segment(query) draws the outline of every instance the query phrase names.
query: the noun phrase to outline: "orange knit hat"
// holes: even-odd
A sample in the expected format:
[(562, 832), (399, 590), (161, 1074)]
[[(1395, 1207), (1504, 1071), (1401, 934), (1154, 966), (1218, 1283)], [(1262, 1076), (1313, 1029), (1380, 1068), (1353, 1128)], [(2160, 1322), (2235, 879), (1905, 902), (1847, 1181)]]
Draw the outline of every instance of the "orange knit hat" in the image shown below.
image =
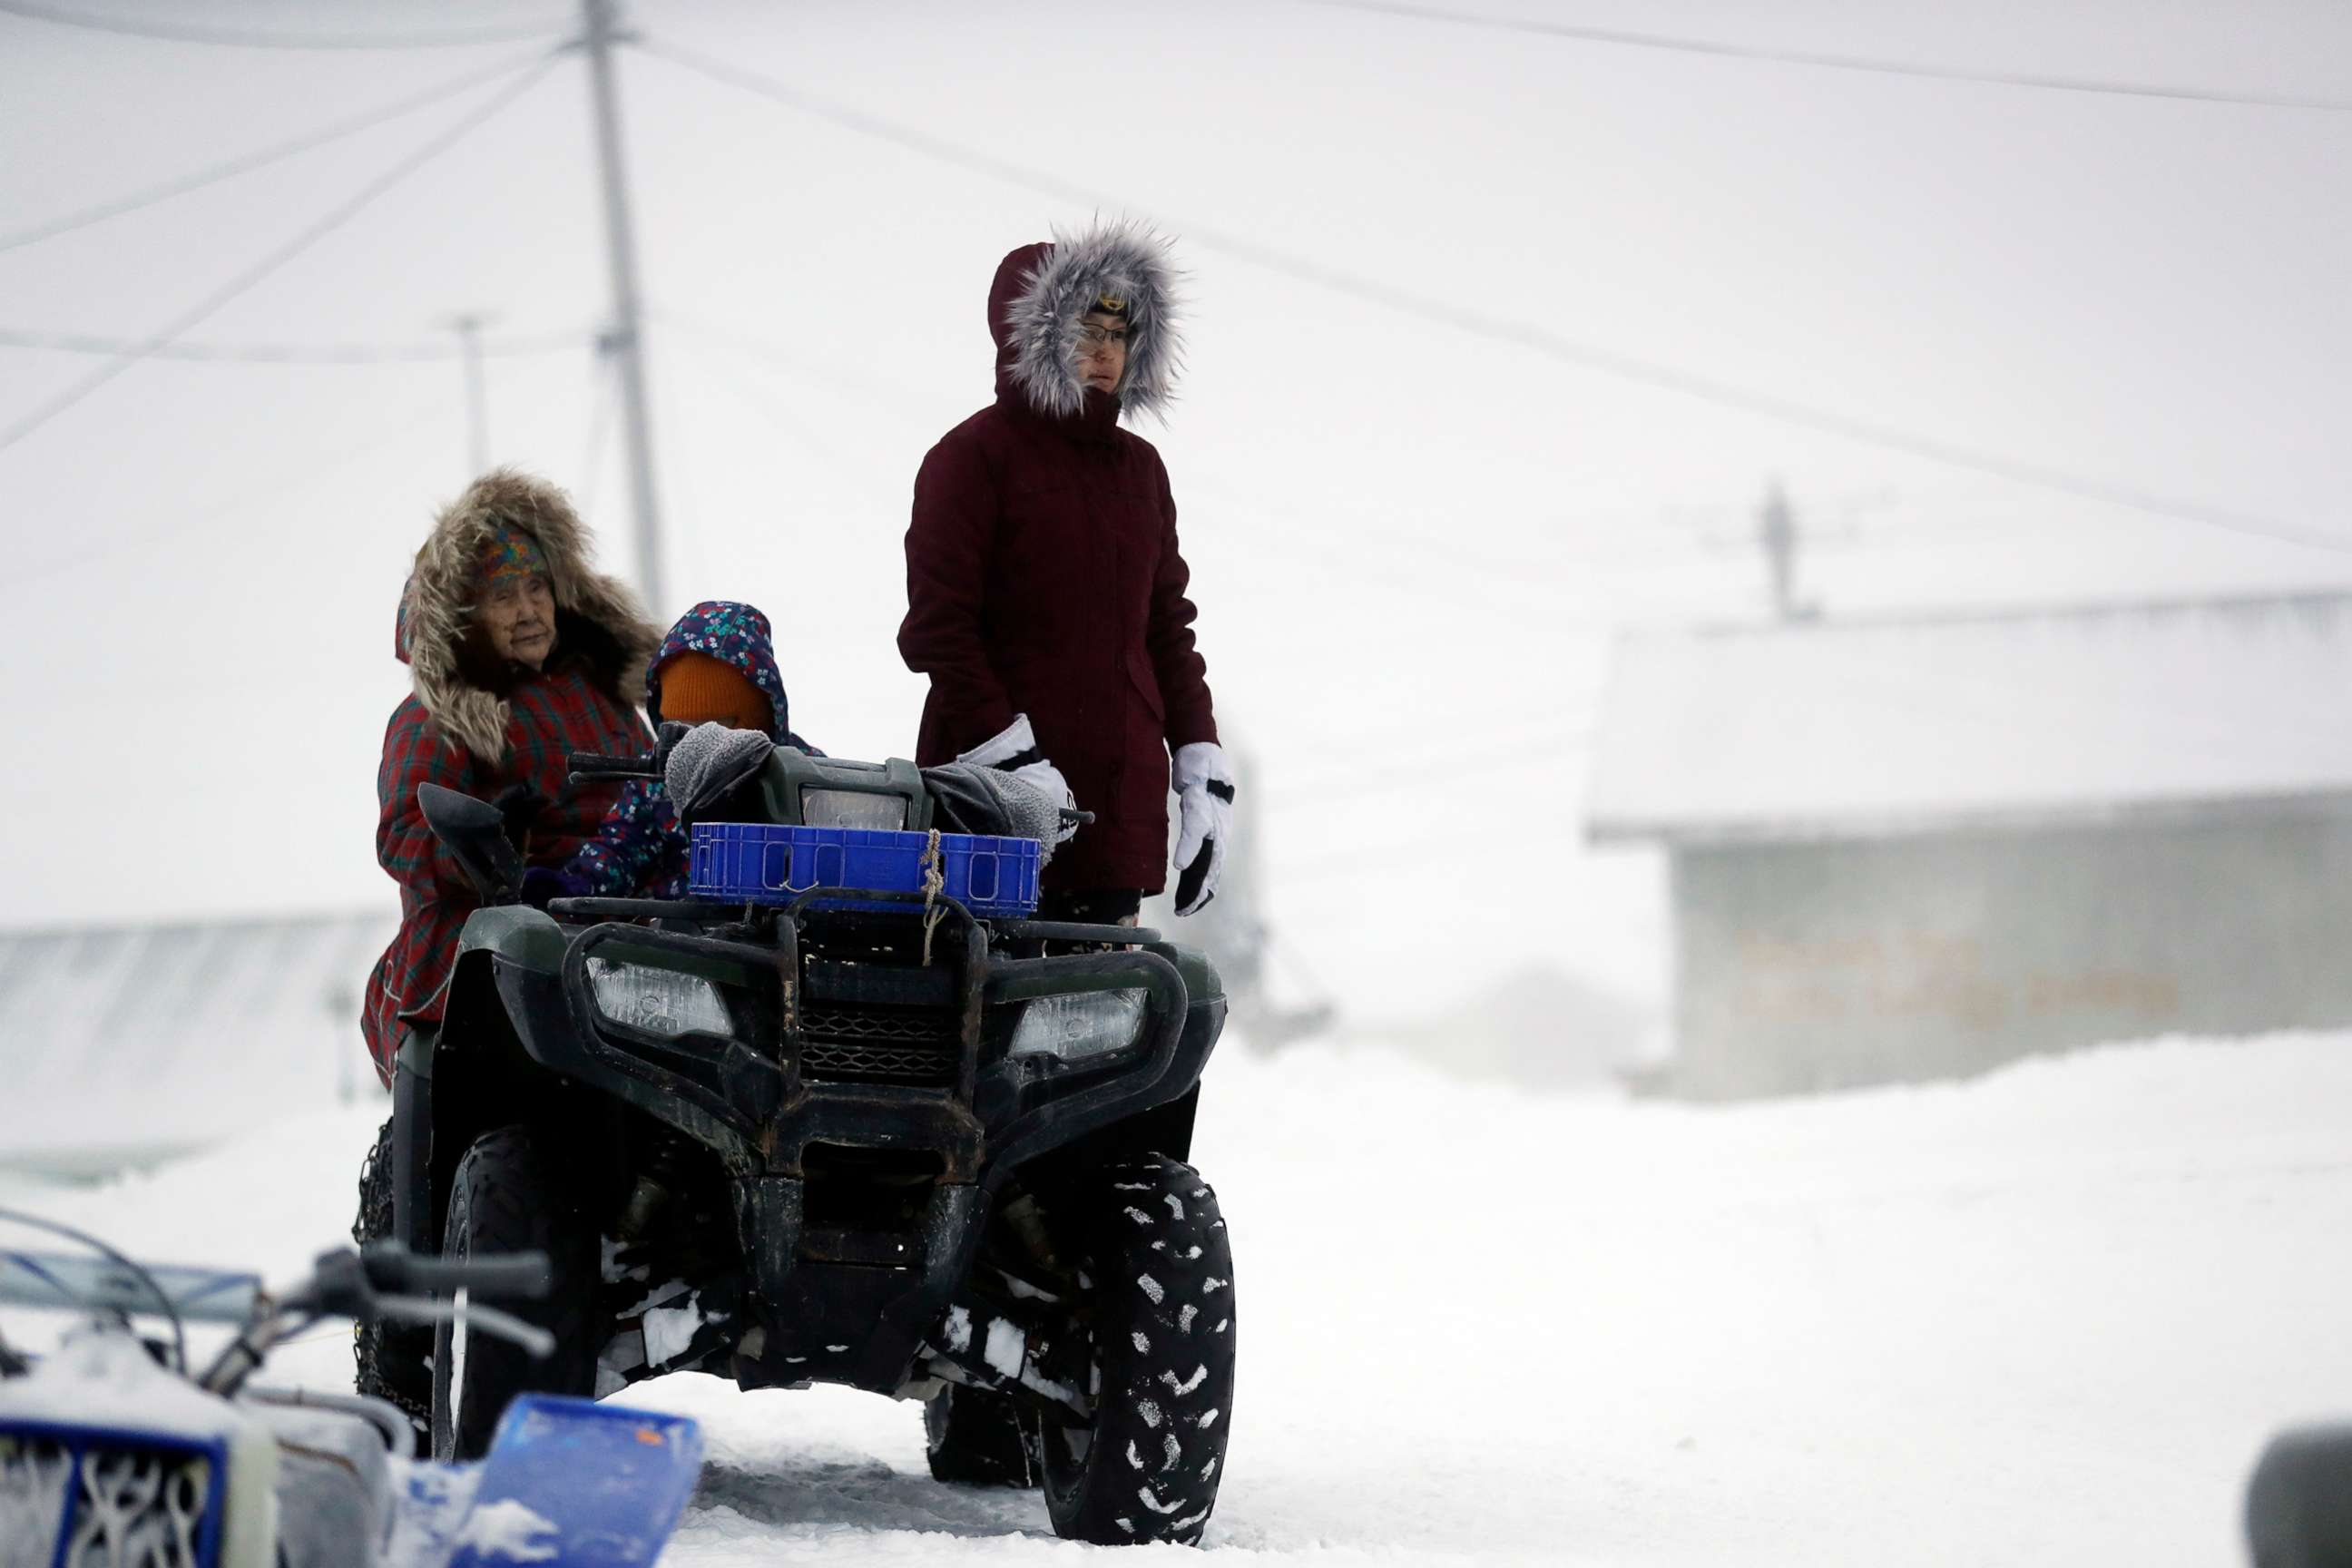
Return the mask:
[(658, 669), (661, 719), (694, 724), (716, 721), (735, 728), (770, 733), (773, 725), (772, 705), (767, 695), (745, 674), (726, 660), (689, 649), (676, 655)]

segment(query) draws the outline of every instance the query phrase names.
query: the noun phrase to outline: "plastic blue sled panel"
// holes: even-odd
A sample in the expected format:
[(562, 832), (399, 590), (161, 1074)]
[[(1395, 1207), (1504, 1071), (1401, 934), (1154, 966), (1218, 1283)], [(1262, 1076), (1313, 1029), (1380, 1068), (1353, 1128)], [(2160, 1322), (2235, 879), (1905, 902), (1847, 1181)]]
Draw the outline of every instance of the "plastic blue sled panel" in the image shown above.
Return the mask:
[[(928, 834), (906, 831), (742, 824), (696, 824), (693, 828), (688, 883), (689, 896), (719, 901), (784, 904), (813, 889), (831, 888), (920, 893)], [(944, 891), (982, 917), (1025, 918), (1038, 906), (1042, 850), (1034, 838), (940, 834)], [(891, 908), (899, 906), (825, 900), (827, 907)]]
[(693, 1420), (547, 1394), (525, 1394), (514, 1398), (499, 1424), (449, 1568), (484, 1568), (526, 1562), (559, 1568), (652, 1568), (697, 1484), (701, 1458), (700, 1431)]

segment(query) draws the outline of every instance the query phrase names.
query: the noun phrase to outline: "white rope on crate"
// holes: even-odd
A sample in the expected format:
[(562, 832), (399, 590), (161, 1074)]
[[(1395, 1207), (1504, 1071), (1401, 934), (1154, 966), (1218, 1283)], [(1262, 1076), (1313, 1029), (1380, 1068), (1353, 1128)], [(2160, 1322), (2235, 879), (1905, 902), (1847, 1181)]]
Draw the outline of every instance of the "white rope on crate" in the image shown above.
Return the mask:
[(923, 965), (928, 968), (931, 964), (933, 936), (936, 927), (946, 912), (945, 907), (937, 904), (936, 900), (944, 889), (944, 876), (940, 831), (935, 827), (929, 830), (927, 845), (920, 860), (923, 880), (924, 905), (923, 926)]

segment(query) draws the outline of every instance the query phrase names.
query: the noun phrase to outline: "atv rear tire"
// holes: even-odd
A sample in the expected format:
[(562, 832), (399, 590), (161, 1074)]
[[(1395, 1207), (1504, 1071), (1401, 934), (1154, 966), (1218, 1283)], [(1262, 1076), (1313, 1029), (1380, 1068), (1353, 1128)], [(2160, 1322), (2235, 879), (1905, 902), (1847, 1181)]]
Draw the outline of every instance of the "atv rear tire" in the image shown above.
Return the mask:
[(592, 1394), (601, 1337), (595, 1331), (599, 1289), (599, 1237), (595, 1226), (553, 1178), (553, 1163), (530, 1129), (510, 1125), (485, 1133), (472, 1144), (454, 1173), (441, 1256), (451, 1260), (532, 1250), (545, 1253), (551, 1264), (550, 1293), (542, 1300), (488, 1302), (548, 1330), (557, 1346), (549, 1358), (534, 1361), (522, 1348), (475, 1332), (460, 1336), (449, 1322), (436, 1326), (433, 1339), (432, 1454), (438, 1460), (473, 1459), (482, 1457), (507, 1405), (515, 1394), (531, 1390), (584, 1396)]
[[(433, 1342), (429, 1328), (379, 1321), (358, 1322), (354, 1327), (355, 1391), (361, 1395), (387, 1401), (409, 1416), (421, 1442), (429, 1433), (432, 1390), (427, 1363)], [(359, 1209), (351, 1233), (360, 1246), (392, 1236), (394, 1217), (393, 1154), (394, 1120), (387, 1117), (362, 1166), (359, 1183)]]
[(1190, 1165), (1155, 1155), (1107, 1167), (1070, 1215), (1085, 1259), (1094, 1346), (1096, 1414), (1089, 1427), (1041, 1423), (1038, 1446), (1045, 1500), (1056, 1534), (1099, 1544), (1198, 1543), (1213, 1510), (1230, 1428), (1235, 1372), (1233, 1276), (1229, 1238), (1213, 1194)]
[(950, 1384), (925, 1402), (924, 1418), (929, 1471), (936, 1480), (950, 1483), (1031, 1488), (1039, 1484), (1032, 1468), (1017, 1406), (1006, 1395), (983, 1389)]

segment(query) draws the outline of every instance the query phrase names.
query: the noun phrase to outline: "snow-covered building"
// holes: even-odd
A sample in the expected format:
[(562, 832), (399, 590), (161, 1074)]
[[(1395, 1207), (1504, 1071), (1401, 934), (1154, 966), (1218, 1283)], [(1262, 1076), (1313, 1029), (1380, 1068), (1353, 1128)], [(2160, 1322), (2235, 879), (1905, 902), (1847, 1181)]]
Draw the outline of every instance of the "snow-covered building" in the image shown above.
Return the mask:
[(2175, 1032), (2216, 1036), (2352, 1023), (2352, 593), (2241, 599), (1861, 619), (1628, 635), (1620, 644), (1595, 746), (1586, 831), (1594, 843), (1658, 843), (1668, 854), (1675, 931), (1675, 1092), (1709, 1099), (1972, 1073), (2032, 1052)]
[(100, 1171), (270, 1125), (281, 1117), (380, 1093), (358, 1026), (359, 999), (371, 966), (397, 927), (397, 910), (0, 933), (0, 1163), (58, 1172)]

